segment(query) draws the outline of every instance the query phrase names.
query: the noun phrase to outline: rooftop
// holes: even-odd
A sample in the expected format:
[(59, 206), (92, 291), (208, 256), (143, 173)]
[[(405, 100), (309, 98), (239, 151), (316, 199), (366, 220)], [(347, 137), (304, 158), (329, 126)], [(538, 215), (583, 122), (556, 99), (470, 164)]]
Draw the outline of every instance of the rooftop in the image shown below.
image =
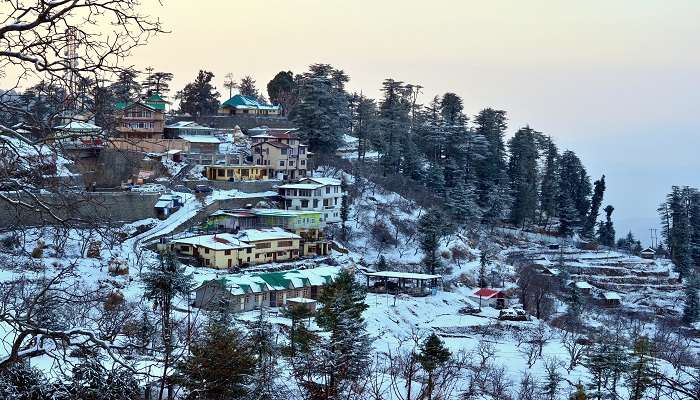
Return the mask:
[(220, 144), (221, 142), (219, 139), (213, 136), (195, 135), (178, 135), (181, 139), (191, 143), (201, 143)]
[(436, 275), (417, 273), (406, 272), (392, 271), (380, 271), (376, 272), (365, 273), (367, 276), (388, 278), (411, 279), (417, 280), (421, 280), (440, 279), (441, 277), (440, 275)]
[(239, 109), (248, 109), (271, 110), (279, 111), (279, 106), (275, 106), (268, 104), (262, 103), (253, 97), (245, 96), (239, 94), (234, 96), (222, 104), (220, 108), (225, 108), (227, 107)]

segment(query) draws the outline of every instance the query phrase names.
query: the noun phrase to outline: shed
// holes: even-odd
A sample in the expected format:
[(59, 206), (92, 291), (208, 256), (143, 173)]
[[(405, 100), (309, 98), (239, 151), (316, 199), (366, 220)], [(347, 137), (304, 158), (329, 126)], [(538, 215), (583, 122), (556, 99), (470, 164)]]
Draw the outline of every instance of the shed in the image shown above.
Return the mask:
[(376, 293), (391, 293), (395, 294), (402, 293), (408, 294), (414, 296), (426, 296), (432, 294), (432, 289), (437, 289), (438, 281), (443, 278), (439, 275), (393, 271), (379, 271), (366, 273), (368, 291)]
[(649, 247), (647, 247), (647, 248), (641, 251), (640, 254), (641, 258), (646, 259), (655, 259), (655, 257), (656, 251), (653, 249)]
[(485, 306), (492, 307), (498, 309), (502, 309), (508, 307), (508, 297), (504, 291), (487, 288), (480, 288), (472, 293), (469, 297), (471, 299), (479, 304), (479, 307)]
[(299, 297), (294, 297), (292, 298), (287, 298), (286, 303), (287, 308), (294, 307), (301, 307), (312, 313), (316, 311), (317, 300), (309, 298)]
[(621, 297), (618, 293), (614, 292), (606, 292), (604, 293), (603, 294), (603, 300), (606, 306), (611, 307), (617, 307), (621, 305), (622, 298)]
[(180, 195), (170, 194), (161, 195), (154, 206), (158, 218), (165, 219), (171, 214), (179, 209), (183, 204), (182, 198)]
[(577, 282), (572, 282), (571, 287), (572, 285), (575, 290), (581, 291), (579, 292), (586, 294), (590, 294), (593, 287), (593, 286), (588, 283), (589, 282), (581, 281), (575, 281)]

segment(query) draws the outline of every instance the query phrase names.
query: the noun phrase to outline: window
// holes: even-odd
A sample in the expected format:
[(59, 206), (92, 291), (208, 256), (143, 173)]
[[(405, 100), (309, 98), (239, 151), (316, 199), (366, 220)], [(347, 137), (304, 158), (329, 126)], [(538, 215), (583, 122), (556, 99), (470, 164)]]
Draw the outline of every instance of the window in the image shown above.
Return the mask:
[(223, 169), (217, 169), (217, 176), (221, 177), (225, 176), (225, 170)]
[(331, 191), (331, 187), (329, 186), (327, 187), (326, 188), (326, 194), (329, 194)]
[(253, 251), (252, 250), (251, 248), (247, 248), (246, 251), (247, 254), (249, 254)]
[(305, 149), (304, 147), (300, 147), (299, 150), (299, 154), (305, 154)]
[(240, 170), (240, 175), (243, 177), (248, 177), (249, 175), (249, 169), (245, 168), (241, 169)]
[(232, 255), (231, 254), (231, 250), (225, 250), (224, 254), (228, 256)]
[(306, 160), (300, 160), (300, 165), (305, 166), (306, 162)]
[(284, 167), (285, 166), (285, 162), (284, 160), (280, 160), (279, 165), (280, 167)]
[(293, 245), (293, 241), (289, 240), (291, 241), (279, 241), (278, 243), (278, 247), (291, 247)]
[(280, 251), (276, 253), (278, 254), (276, 255), (280, 256), (284, 256), (286, 252), (282, 251)]
[(209, 249), (207, 248), (205, 248), (205, 254), (209, 254)]
[(260, 249), (271, 248), (271, 243), (269, 242), (264, 242), (260, 243), (256, 243), (255, 246), (256, 249)]
[(287, 155), (287, 150), (289, 149), (283, 148), (281, 150), (280, 148), (280, 153), (283, 155)]
[(301, 207), (306, 208), (307, 208), (309, 204), (309, 200), (301, 200)]

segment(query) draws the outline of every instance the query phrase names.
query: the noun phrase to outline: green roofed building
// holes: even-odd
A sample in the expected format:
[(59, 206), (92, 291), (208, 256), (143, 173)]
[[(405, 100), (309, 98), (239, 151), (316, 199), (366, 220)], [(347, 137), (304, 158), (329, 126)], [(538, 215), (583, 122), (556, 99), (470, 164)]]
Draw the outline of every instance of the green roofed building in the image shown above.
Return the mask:
[(229, 307), (234, 312), (248, 311), (265, 307), (284, 307), (290, 300), (296, 303), (313, 303), (318, 297), (323, 287), (333, 282), (340, 271), (339, 267), (324, 266), (310, 269), (236, 275), (205, 281), (195, 289), (194, 307), (206, 309), (213, 309), (223, 306)]
[(153, 94), (141, 101), (118, 102), (114, 105), (117, 112), (117, 130), (121, 136), (126, 138), (149, 139), (159, 139), (163, 138), (164, 127), (165, 123), (165, 111), (167, 102), (157, 94)]
[(219, 109), (219, 114), (230, 115), (266, 115), (277, 116), (281, 114), (281, 110), (280, 106), (263, 103), (253, 97), (240, 95), (234, 96), (223, 103), (221, 105)]

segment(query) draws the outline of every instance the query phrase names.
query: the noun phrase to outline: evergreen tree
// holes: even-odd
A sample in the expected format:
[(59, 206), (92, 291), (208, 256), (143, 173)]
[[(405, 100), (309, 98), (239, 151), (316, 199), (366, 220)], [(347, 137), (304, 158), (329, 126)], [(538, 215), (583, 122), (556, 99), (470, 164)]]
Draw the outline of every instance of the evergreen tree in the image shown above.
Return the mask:
[(298, 357), (304, 357), (308, 358), (310, 351), (311, 353), (314, 342), (312, 334), (307, 328), (304, 321), (311, 318), (312, 314), (307, 307), (299, 305), (286, 307), (283, 311), (283, 315), (291, 320), (291, 324), (289, 334), (288, 347), (284, 349), (286, 354), (294, 360)]
[(144, 284), (144, 297), (154, 302), (154, 309), (159, 312), (161, 338), (163, 345), (162, 376), (160, 390), (161, 399), (166, 385), (169, 393), (168, 398), (171, 398), (172, 387), (169, 374), (173, 362), (174, 338), (174, 331), (172, 314), (173, 310), (173, 303), (176, 297), (188, 295), (191, 289), (191, 275), (186, 275), (185, 270), (179, 263), (175, 254), (169, 252), (160, 254), (158, 265), (153, 266), (143, 275), (142, 280)]
[(609, 205), (604, 208), (606, 215), (606, 222), (600, 222), (598, 232), (598, 240), (601, 245), (611, 247), (615, 247), (615, 231), (611, 217), (611, 216), (615, 208), (611, 205)]
[(266, 319), (262, 307), (258, 317), (251, 327), (249, 339), (251, 353), (254, 357), (255, 361), (255, 371), (252, 377), (252, 386), (249, 398), (256, 400), (269, 400), (276, 399), (282, 389), (275, 381), (278, 375), (277, 366), (277, 359), (279, 352), (276, 344), (273, 340), (273, 330), (272, 326)]
[(182, 90), (177, 92), (175, 98), (180, 101), (179, 107), (181, 112), (188, 113), (196, 117), (211, 115), (217, 112), (219, 105), (219, 99), (220, 95), (212, 83), (214, 76), (212, 72), (200, 70), (194, 82), (188, 83)]
[(479, 204), (483, 207), (487, 207), (491, 205), (492, 198), (487, 195), (493, 192), (497, 186), (502, 185), (506, 183), (506, 165), (505, 132), (507, 128), (507, 118), (506, 111), (487, 108), (478, 113), (474, 119), (476, 125), (475, 134), (485, 138), (487, 146), (486, 156), (475, 165), (476, 179), (478, 183), (477, 190), (479, 194)]
[(432, 399), (433, 392), (435, 387), (435, 377), (439, 370), (448, 363), (451, 358), (451, 354), (442, 341), (435, 333), (432, 333), (424, 342), (417, 357), (417, 359), (422, 368), (426, 373), (425, 392), (428, 400)]
[(46, 384), (47, 379), (41, 371), (28, 365), (27, 363), (15, 363), (10, 366), (5, 368), (0, 368), (0, 397), (6, 399), (29, 400), (39, 400), (51, 398), (51, 392), (53, 392), (51, 385)]
[(334, 152), (342, 142), (343, 135), (348, 132), (350, 121), (348, 102), (348, 96), (342, 88), (338, 86), (336, 72), (330, 65), (322, 64), (315, 64), (310, 67), (310, 71), (301, 76), (299, 86), (299, 102), (290, 113), (290, 118), (299, 129), (303, 140), (308, 143), (310, 151), (321, 153), (330, 154)]
[(370, 359), (370, 339), (366, 332), (366, 324), (361, 314), (367, 307), (364, 301), (366, 295), (363, 287), (355, 281), (354, 276), (348, 271), (344, 269), (336, 278), (331, 285), (326, 286), (319, 297), (319, 304), (323, 307), (317, 312), (316, 323), (323, 329), (330, 333), (330, 338), (323, 341), (321, 352), (322, 359), (320, 372), (326, 376), (326, 397), (334, 397), (342, 393), (347, 385), (366, 375)]
[(454, 184), (456, 185), (449, 189), (447, 198), (446, 207), (452, 218), (453, 223), (458, 226), (463, 226), (467, 225), (474, 226), (478, 226), (483, 213), (477, 202), (477, 195), (471, 181), (467, 182), (460, 180)]
[(544, 166), (540, 187), (540, 220), (547, 227), (550, 218), (557, 216), (558, 202), (558, 190), (559, 186), (558, 177), (558, 151), (556, 146), (549, 136), (546, 141), (546, 146)]
[(142, 89), (140, 84), (137, 79), (139, 72), (132, 69), (127, 69), (120, 72), (115, 82), (110, 87), (117, 101), (126, 102), (134, 101), (140, 98)]
[(410, 134), (410, 116), (411, 104), (408, 96), (409, 92), (403, 82), (392, 80), (394, 79), (385, 79), (382, 85), (383, 98), (379, 107), (380, 124), (382, 135), (380, 151), (381, 155), (380, 161), (385, 173), (399, 173), (402, 159), (400, 142)]
[(560, 222), (559, 229), (559, 233), (564, 236), (569, 236), (573, 235), (575, 226), (579, 220), (579, 216), (575, 207), (568, 193), (561, 192), (557, 202), (558, 206), (557, 214), (558, 214)]
[[(565, 151), (560, 158), (559, 169), (559, 214), (560, 218), (567, 218), (573, 227), (579, 227), (584, 220), (590, 208), (590, 202), (589, 197), (591, 193), (591, 186), (589, 178), (585, 169), (579, 158), (571, 151)], [(562, 213), (567, 207), (572, 207), (575, 211), (575, 215), (562, 215)]]
[(251, 378), (256, 371), (256, 359), (251, 347), (239, 330), (231, 328), (228, 319), (215, 316), (207, 326), (204, 335), (190, 345), (190, 354), (178, 364), (177, 382), (188, 390), (190, 399), (241, 399), (248, 398), (250, 391)]
[(444, 168), (438, 163), (431, 163), (428, 168), (425, 175), (425, 186), (429, 189), (434, 193), (436, 197), (444, 199), (446, 198), (446, 190), (445, 175)]
[(174, 76), (172, 73), (160, 71), (153, 72), (152, 68), (147, 70), (148, 74), (146, 78), (142, 83), (142, 87), (145, 92), (145, 96), (148, 97), (154, 94), (160, 95), (161, 97), (166, 98), (170, 88), (169, 84), (173, 80)]
[(267, 85), (267, 90), (270, 101), (274, 104), (280, 105), (285, 109), (289, 108), (290, 97), (296, 94), (297, 88), (294, 74), (290, 71), (280, 71), (275, 76)]
[(437, 253), (439, 247), (439, 243), (444, 234), (446, 222), (441, 212), (436, 209), (431, 209), (424, 214), (418, 221), (418, 225), (419, 245), (424, 255), (423, 262), (428, 273), (433, 274), (442, 266)]
[(378, 260), (375, 266), (375, 270), (378, 271), (387, 271), (389, 268), (388, 264), (385, 257), (382, 255), (380, 255)]
[(644, 395), (647, 390), (653, 383), (653, 377), (656, 372), (653, 367), (653, 363), (651, 359), (651, 346), (649, 340), (645, 337), (641, 337), (634, 343), (634, 350), (632, 356), (632, 362), (626, 376), (626, 384), (629, 389), (629, 400), (641, 400), (645, 398)]
[(255, 99), (261, 102), (265, 102), (266, 100), (259, 92), (256, 86), (256, 82), (250, 75), (246, 75), (248, 76), (243, 77), (238, 85), (238, 90), (241, 95)]
[(686, 279), (685, 290), (685, 303), (682, 321), (689, 324), (697, 321), (700, 316), (700, 300), (698, 297), (699, 293), (698, 288), (700, 283), (695, 275), (692, 275), (690, 279)]
[(361, 95), (356, 95), (352, 116), (352, 133), (358, 140), (358, 160), (364, 164), (367, 150), (372, 148), (381, 146), (379, 131), (379, 125), (378, 112), (376, 104), (373, 100)]
[(538, 154), (536, 140), (536, 132), (529, 127), (525, 127), (520, 129), (509, 142), (510, 154), (508, 169), (513, 196), (513, 204), (511, 210), (511, 219), (514, 224), (524, 226), (534, 221), (537, 207), (537, 164)]
[(590, 209), (586, 217), (582, 230), (582, 236), (588, 238), (592, 238), (599, 213), (599, 210), (602, 202), (605, 189), (605, 177), (604, 175), (598, 180), (594, 182), (594, 193), (591, 202)]
[(68, 399), (93, 400), (132, 400), (138, 397), (140, 393), (138, 382), (131, 372), (125, 368), (116, 366), (107, 370), (96, 358), (88, 358), (83, 360), (74, 366), (70, 375), (62, 386), (61, 390), (64, 394), (53, 397), (59, 399), (63, 398)]
[(349, 217), (350, 207), (348, 195), (348, 187), (346, 178), (343, 176), (341, 180), (341, 191), (343, 194), (341, 202), (340, 216), (342, 223), (342, 232), (343, 240), (347, 240), (347, 235), (348, 231), (347, 222)]

